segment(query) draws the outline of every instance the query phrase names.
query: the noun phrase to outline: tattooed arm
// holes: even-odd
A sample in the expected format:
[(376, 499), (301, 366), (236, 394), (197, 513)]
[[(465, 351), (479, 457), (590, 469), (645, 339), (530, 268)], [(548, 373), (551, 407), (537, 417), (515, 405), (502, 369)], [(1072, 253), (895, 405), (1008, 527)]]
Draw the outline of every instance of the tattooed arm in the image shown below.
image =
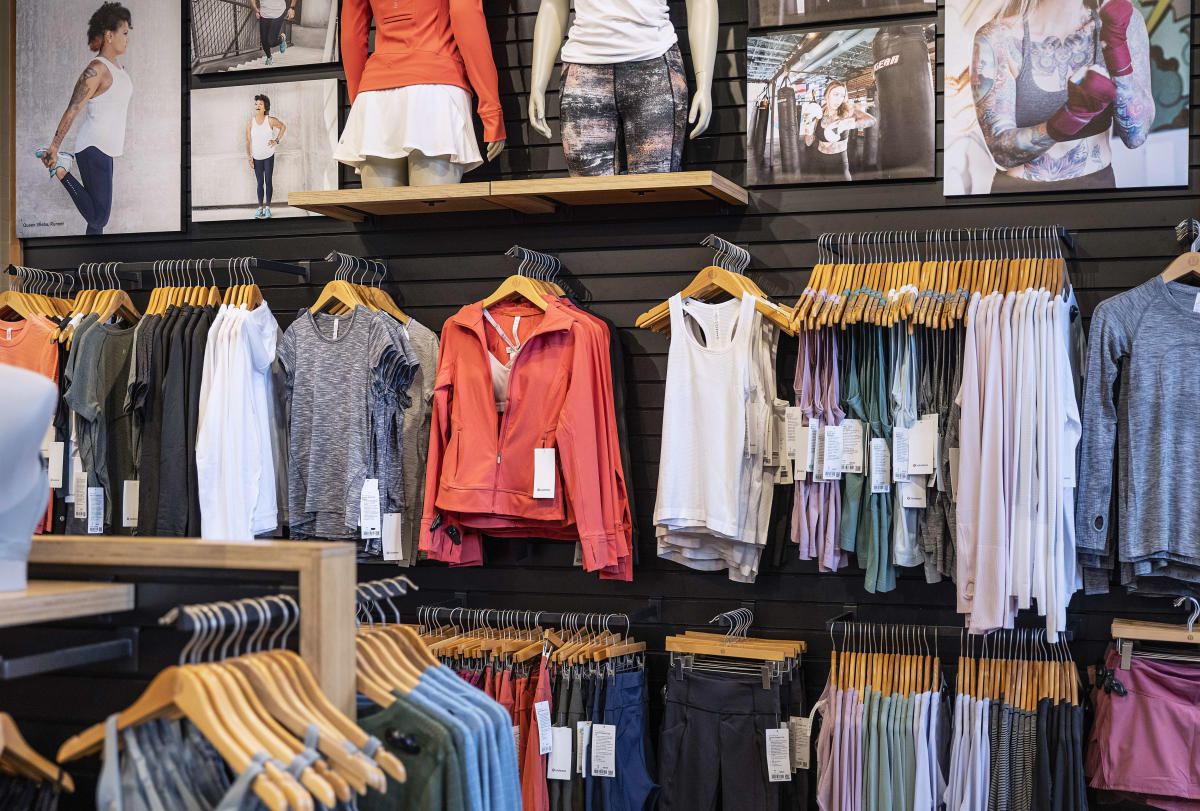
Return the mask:
[(1048, 135), (1045, 123), (1034, 126), (1018, 128), (1015, 123), (1016, 74), (1021, 62), (1020, 39), (1005, 22), (995, 21), (982, 27), (976, 35), (971, 70), (971, 83), (978, 121), (986, 143), (996, 164), (1006, 170), (1028, 163), (1048, 151), (1056, 142)]
[(86, 104), (88, 100), (94, 96), (99, 88), (101, 80), (100, 71), (103, 67), (99, 62), (91, 62), (76, 81), (69, 104), (61, 119), (53, 139), (47, 152), (43, 158), (43, 162), (49, 167), (53, 167), (56, 163), (59, 149), (63, 140), (69, 131), (76, 117)]
[(286, 132), (287, 126), (281, 121), (275, 118), (269, 118), (270, 124), (273, 130), (279, 130), (269, 142), (270, 146), (277, 146)]
[(1138, 148), (1145, 142), (1155, 115), (1155, 107), (1151, 87), (1148, 34), (1142, 14), (1135, 11), (1128, 24), (1127, 35), (1133, 72), (1123, 76), (1112, 77), (1117, 89), (1114, 107), (1114, 118), (1117, 134), (1128, 148)]

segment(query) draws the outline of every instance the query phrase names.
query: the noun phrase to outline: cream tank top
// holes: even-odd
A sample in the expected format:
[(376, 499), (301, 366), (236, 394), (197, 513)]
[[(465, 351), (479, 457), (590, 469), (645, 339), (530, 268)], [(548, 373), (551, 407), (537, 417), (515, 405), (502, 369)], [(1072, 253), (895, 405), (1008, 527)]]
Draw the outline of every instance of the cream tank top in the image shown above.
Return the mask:
[(87, 103), (84, 120), (76, 136), (75, 149), (77, 153), (88, 147), (95, 147), (110, 157), (118, 157), (123, 154), (128, 106), (133, 92), (131, 79), (126, 71), (104, 57), (98, 56), (94, 59), (104, 64), (111, 74), (112, 82), (106, 91), (90, 99)]
[(275, 138), (275, 130), (270, 126), (270, 116), (264, 116), (262, 123), (258, 123), (255, 117), (251, 117), (251, 156), (257, 160), (264, 160), (275, 155), (276, 147), (268, 143)]

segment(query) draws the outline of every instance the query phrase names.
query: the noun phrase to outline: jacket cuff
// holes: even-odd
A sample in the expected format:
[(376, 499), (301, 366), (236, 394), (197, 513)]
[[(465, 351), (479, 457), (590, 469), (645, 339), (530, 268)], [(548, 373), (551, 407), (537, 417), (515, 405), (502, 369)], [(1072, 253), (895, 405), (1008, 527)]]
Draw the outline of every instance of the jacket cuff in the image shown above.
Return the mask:
[(494, 142), (506, 139), (506, 132), (503, 117), (503, 111), (498, 108), (494, 112), (490, 112), (486, 115), (481, 111), (480, 116), (484, 126), (484, 140), (488, 143)]

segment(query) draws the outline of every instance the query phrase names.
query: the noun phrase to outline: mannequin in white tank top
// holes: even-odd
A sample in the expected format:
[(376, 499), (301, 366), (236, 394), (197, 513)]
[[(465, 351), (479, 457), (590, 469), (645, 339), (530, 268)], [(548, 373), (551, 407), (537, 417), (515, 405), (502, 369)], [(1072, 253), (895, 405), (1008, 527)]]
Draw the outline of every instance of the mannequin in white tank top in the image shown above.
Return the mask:
[[(118, 61), (130, 43), (131, 13), (118, 2), (105, 2), (90, 18), (87, 31), (89, 47), (98, 54), (86, 67), (76, 82), (69, 104), (48, 147), (37, 150), (36, 155), (67, 190), (85, 221), (87, 234), (101, 234), (108, 221), (112, 208), (113, 159), (123, 155), (128, 107), (133, 91), (132, 80)], [(80, 112), (86, 115), (76, 134), (74, 154), (60, 149)], [(72, 164), (78, 165), (79, 179), (71, 173)]]
[(282, 121), (269, 115), (270, 109), (270, 99), (267, 95), (259, 94), (254, 96), (254, 113), (246, 127), (246, 151), (250, 165), (256, 176), (258, 201), (259, 206), (254, 215), (254, 219), (267, 219), (271, 218), (270, 205), (273, 193), (273, 174), (275, 151), (288, 127)]

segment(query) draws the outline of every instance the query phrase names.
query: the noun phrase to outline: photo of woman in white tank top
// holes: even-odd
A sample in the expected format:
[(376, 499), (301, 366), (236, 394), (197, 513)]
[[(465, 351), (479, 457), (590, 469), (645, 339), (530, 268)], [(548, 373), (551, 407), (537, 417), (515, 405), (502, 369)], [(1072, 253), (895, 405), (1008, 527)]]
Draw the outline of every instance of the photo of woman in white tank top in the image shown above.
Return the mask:
[(254, 98), (254, 112), (246, 128), (246, 151), (250, 165), (255, 174), (257, 187), (258, 207), (254, 215), (254, 219), (271, 219), (270, 205), (273, 194), (273, 177), (275, 152), (287, 128), (283, 122), (269, 115), (271, 101), (266, 94), (256, 94)]
[[(130, 45), (131, 12), (118, 2), (105, 2), (89, 19), (87, 34), (89, 48), (98, 55), (91, 60), (77, 80), (69, 103), (48, 146), (36, 150), (35, 154), (66, 189), (86, 223), (86, 235), (102, 234), (110, 218), (113, 198), (113, 160), (124, 153), (127, 110), (134, 90), (130, 78), (118, 61)], [(74, 154), (59, 149), (80, 113), (84, 113), (83, 121), (76, 134)], [(73, 165), (78, 167), (78, 178), (71, 172)]]

